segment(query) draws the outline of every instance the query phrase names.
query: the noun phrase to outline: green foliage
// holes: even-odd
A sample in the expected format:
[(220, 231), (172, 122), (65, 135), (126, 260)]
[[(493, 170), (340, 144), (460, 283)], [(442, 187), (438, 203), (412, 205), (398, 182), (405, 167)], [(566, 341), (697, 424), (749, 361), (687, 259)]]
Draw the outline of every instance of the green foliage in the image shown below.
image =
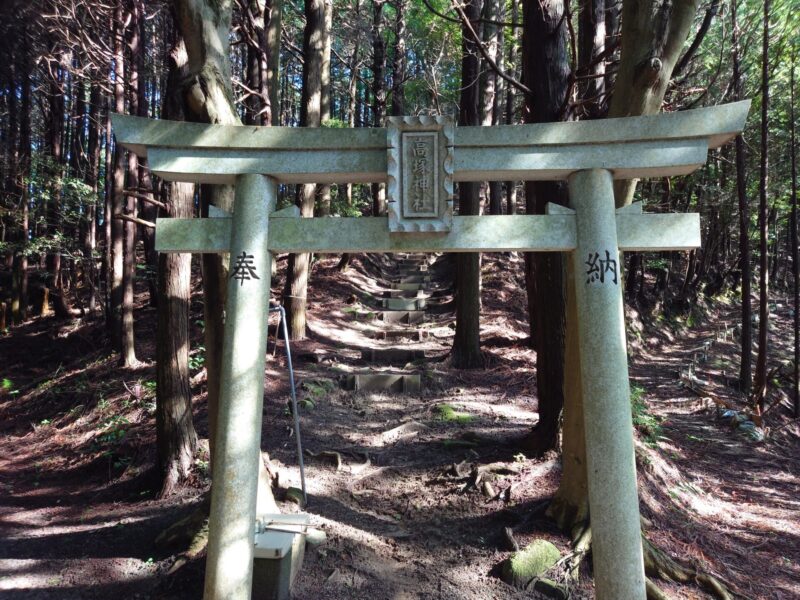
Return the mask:
[(336, 388), (335, 384), (332, 380), (324, 379), (317, 379), (315, 380), (307, 380), (302, 383), (300, 387), (307, 395), (299, 401), (299, 404), (307, 408), (314, 408), (318, 401), (322, 399)]
[(127, 418), (119, 414), (115, 414), (107, 417), (103, 422), (103, 431), (97, 438), (100, 443), (110, 445), (114, 445), (119, 443), (123, 440), (127, 433), (127, 427), (130, 423)]
[(631, 400), (633, 424), (643, 437), (644, 440), (647, 445), (653, 447), (657, 446), (662, 430), (659, 418), (650, 413), (644, 400), (646, 392), (644, 388), (637, 386), (631, 386)]
[(193, 354), (189, 356), (188, 364), (190, 371), (197, 371), (203, 368), (205, 363), (205, 347), (201, 345), (197, 347)]
[(668, 269), (670, 265), (670, 261), (664, 258), (657, 258), (653, 259), (646, 260), (646, 266), (647, 270), (659, 270)]

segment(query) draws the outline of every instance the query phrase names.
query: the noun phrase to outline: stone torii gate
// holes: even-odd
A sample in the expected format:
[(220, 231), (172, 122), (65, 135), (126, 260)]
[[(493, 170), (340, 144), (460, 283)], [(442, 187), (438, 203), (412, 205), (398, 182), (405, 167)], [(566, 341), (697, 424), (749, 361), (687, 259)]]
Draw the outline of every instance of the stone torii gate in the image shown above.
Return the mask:
[[(739, 103), (654, 116), (567, 123), (456, 128), (447, 117), (390, 117), (387, 128), (335, 129), (204, 125), (115, 115), (113, 121), (118, 144), (147, 158), (152, 172), (167, 180), (217, 184), (235, 184), (235, 212), (205, 219), (158, 219), (155, 244), (160, 252), (230, 253), (230, 261), (217, 437), (214, 464), (205, 590), (207, 600), (250, 599), (251, 590), (270, 277), (270, 252), (570, 252), (574, 266), (577, 307), (596, 594), (602, 600), (645, 600), (645, 586), (632, 426), (619, 250), (684, 250), (700, 246), (699, 214), (644, 214), (637, 205), (615, 210), (612, 180), (685, 175), (704, 165), (709, 148), (718, 148), (742, 130), (750, 102)], [(454, 181), (567, 180), (570, 208), (550, 204), (547, 215), (452, 216)], [(296, 206), (275, 212), (278, 183), (361, 183), (386, 182), (389, 216), (368, 218), (300, 218)]]

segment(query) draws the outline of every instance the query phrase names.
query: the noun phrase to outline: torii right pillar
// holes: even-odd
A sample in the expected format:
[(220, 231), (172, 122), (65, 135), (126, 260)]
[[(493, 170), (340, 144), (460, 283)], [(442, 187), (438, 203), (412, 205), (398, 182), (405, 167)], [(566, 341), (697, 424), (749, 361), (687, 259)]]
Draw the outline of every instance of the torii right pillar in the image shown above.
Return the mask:
[(576, 213), (577, 242), (573, 257), (578, 323), (589, 498), (596, 596), (600, 600), (646, 600), (646, 590), (638, 499), (622, 288), (622, 271), (620, 263), (612, 175), (608, 170), (592, 169), (573, 173), (568, 180), (570, 204)]

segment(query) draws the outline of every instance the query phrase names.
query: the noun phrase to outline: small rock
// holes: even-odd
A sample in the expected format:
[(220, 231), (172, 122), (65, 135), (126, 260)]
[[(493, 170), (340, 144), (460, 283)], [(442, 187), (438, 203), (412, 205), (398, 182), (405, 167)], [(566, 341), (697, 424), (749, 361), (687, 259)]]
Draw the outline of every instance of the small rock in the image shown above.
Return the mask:
[(524, 549), (517, 552), (503, 562), (501, 569), (501, 580), (520, 589), (524, 589), (533, 579), (541, 576), (554, 565), (560, 559), (560, 552), (553, 544), (545, 540), (536, 539)]
[(306, 538), (306, 542), (311, 546), (316, 547), (326, 543), (327, 541), (327, 536), (324, 530), (312, 527), (307, 530)]

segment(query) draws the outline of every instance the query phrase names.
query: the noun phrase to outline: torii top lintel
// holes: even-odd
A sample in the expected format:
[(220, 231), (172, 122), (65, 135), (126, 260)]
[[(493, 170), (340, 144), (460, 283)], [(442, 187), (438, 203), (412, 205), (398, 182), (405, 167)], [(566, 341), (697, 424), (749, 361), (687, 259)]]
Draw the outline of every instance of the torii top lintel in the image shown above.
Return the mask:
[[(750, 105), (750, 100), (713, 107), (649, 116), (574, 122), (482, 127), (456, 127), (453, 138), (453, 181), (563, 180), (576, 171), (598, 168), (609, 170), (616, 179), (688, 174), (704, 164), (709, 149), (716, 148), (733, 138), (742, 130)], [(209, 125), (113, 115), (114, 132), (120, 144), (142, 156), (147, 155), (151, 171), (165, 179), (203, 183), (233, 183), (239, 174), (268, 174), (281, 183), (352, 183), (385, 182), (387, 178), (387, 133), (381, 128), (346, 129)]]

